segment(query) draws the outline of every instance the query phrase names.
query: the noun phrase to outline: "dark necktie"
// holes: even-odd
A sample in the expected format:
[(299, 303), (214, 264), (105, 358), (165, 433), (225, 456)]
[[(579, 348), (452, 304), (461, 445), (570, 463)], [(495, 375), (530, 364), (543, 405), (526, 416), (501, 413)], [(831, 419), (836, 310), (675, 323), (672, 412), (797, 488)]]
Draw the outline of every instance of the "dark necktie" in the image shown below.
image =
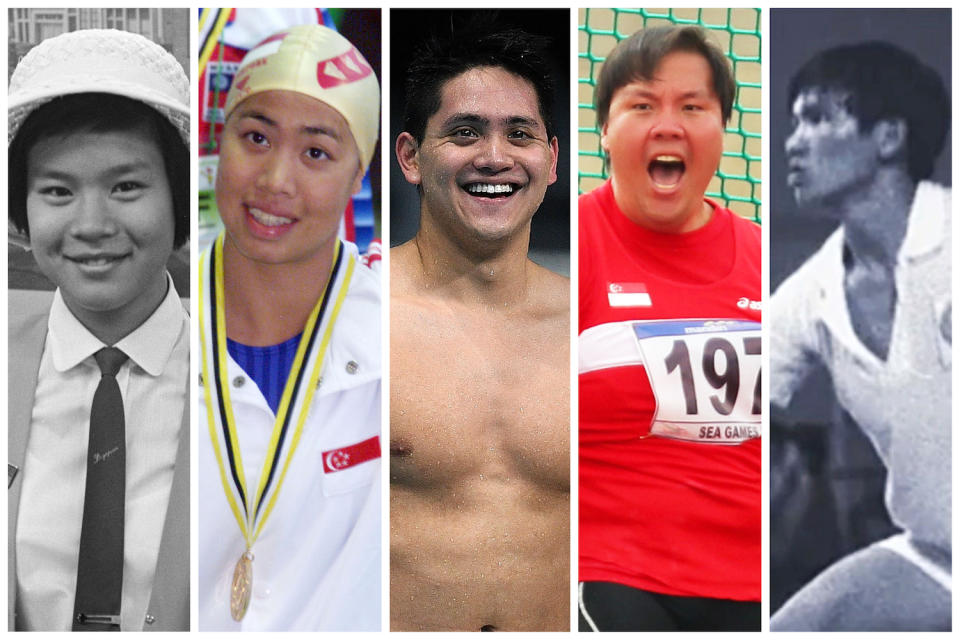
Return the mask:
[(128, 357), (121, 350), (107, 346), (94, 354), (102, 375), (94, 396), (91, 410), (84, 505), (78, 567), (73, 626), (73, 631), (120, 631), (120, 622), (124, 547), (125, 479), (125, 433), (122, 397), (115, 375)]

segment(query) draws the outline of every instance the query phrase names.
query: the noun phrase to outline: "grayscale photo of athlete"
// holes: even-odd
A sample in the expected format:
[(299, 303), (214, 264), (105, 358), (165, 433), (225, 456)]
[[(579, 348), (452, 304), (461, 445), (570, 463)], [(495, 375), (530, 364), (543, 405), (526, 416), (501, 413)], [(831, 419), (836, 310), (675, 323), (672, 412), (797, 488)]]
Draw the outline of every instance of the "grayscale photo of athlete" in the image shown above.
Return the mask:
[(952, 350), (950, 131), (950, 10), (853, 11), (774, 10), (771, 15), (772, 147), (782, 146), (783, 157), (773, 156), (771, 183), (787, 188), (772, 194), (770, 335), (771, 461), (771, 630), (896, 631), (951, 630), (951, 406)]

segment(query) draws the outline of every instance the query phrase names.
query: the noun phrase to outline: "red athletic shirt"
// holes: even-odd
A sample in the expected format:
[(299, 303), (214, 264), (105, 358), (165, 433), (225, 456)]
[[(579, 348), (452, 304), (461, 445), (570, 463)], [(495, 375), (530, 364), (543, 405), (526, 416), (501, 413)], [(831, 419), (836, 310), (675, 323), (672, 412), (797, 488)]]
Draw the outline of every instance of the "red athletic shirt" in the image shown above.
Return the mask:
[(714, 214), (706, 226), (687, 234), (658, 234), (635, 225), (617, 208), (610, 182), (579, 198), (579, 327), (580, 335), (579, 414), (579, 580), (613, 582), (662, 594), (756, 601), (761, 599), (761, 454), (759, 427), (761, 257), (760, 227), (713, 203)]

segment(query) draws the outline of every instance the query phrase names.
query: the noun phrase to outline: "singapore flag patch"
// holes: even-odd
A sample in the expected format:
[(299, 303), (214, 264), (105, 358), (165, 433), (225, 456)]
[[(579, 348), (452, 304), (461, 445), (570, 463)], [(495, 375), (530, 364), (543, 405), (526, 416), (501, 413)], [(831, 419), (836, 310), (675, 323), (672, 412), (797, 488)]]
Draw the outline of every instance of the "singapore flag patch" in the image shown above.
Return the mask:
[(323, 452), (322, 457), (325, 474), (340, 471), (370, 460), (379, 458), (381, 456), (379, 435), (352, 445), (328, 451)]
[(653, 305), (645, 284), (641, 283), (608, 283), (608, 298), (609, 306), (614, 308), (635, 307), (649, 307)]

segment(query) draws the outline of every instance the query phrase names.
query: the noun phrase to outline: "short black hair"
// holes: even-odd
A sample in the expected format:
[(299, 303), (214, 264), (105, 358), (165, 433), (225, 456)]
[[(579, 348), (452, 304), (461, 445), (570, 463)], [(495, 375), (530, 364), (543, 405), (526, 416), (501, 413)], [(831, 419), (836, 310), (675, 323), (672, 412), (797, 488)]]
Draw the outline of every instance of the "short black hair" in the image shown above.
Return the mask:
[(540, 116), (544, 123), (548, 139), (555, 136), (550, 112), (554, 98), (554, 83), (546, 52), (549, 41), (548, 37), (531, 34), (514, 27), (507, 27), (495, 24), (495, 18), (481, 15), (466, 25), (453, 28), (443, 36), (435, 35), (425, 40), (415, 51), (407, 72), (405, 87), (404, 131), (410, 133), (419, 145), (424, 139), (428, 119), (441, 108), (442, 89), (446, 82), (474, 68), (481, 67), (500, 67), (528, 81), (536, 91)]
[(188, 240), (190, 228), (189, 149), (175, 126), (157, 110), (140, 101), (113, 94), (101, 93), (81, 93), (57, 97), (34, 110), (21, 125), (9, 147), (8, 156), (8, 217), (16, 229), (29, 237), (27, 206), (28, 155), (34, 146), (43, 139), (74, 134), (80, 132), (102, 132), (125, 131), (145, 125), (157, 142), (162, 156), (173, 203), (174, 221), (174, 249), (181, 247)]
[(861, 132), (869, 131), (879, 120), (898, 119), (905, 121), (907, 132), (907, 167), (912, 180), (919, 181), (928, 178), (933, 172), (935, 160), (943, 149), (951, 119), (950, 102), (943, 81), (938, 73), (901, 48), (886, 42), (873, 41), (852, 45), (839, 46), (817, 53), (799, 69), (790, 81), (788, 91), (790, 109), (801, 92), (813, 89), (824, 91), (835, 90), (850, 92), (845, 105), (850, 114), (855, 117)]
[(612, 99), (617, 90), (630, 83), (640, 80), (650, 81), (663, 58), (673, 52), (686, 51), (700, 54), (707, 62), (711, 70), (714, 91), (720, 103), (723, 122), (727, 123), (731, 116), (736, 90), (736, 83), (728, 60), (719, 47), (708, 39), (706, 30), (697, 26), (657, 26), (643, 29), (617, 44), (603, 64), (596, 84), (595, 99), (598, 127), (602, 128), (607, 120)]

